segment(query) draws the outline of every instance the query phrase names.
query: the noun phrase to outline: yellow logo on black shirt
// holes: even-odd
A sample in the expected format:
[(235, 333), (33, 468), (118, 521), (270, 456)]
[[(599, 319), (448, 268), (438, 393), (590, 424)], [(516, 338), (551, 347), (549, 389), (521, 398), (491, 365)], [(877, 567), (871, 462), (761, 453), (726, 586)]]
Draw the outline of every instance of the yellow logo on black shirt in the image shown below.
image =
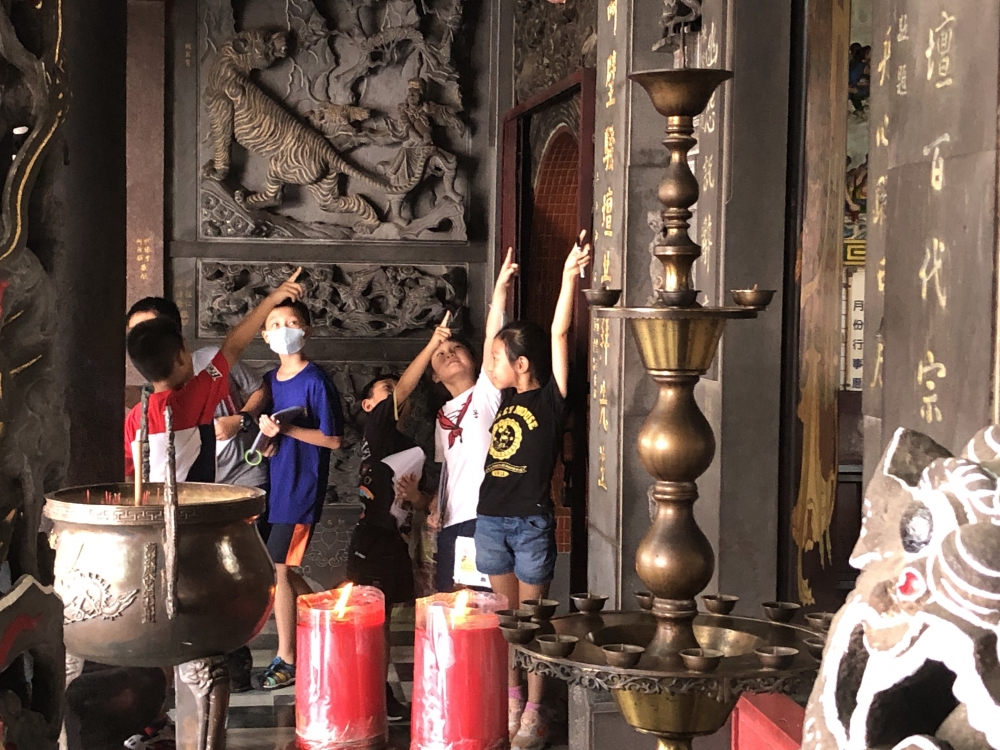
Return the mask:
[(521, 426), (514, 420), (509, 418), (496, 420), (492, 429), (492, 439), (489, 453), (494, 458), (500, 461), (505, 461), (514, 455), (520, 448), (523, 438)]

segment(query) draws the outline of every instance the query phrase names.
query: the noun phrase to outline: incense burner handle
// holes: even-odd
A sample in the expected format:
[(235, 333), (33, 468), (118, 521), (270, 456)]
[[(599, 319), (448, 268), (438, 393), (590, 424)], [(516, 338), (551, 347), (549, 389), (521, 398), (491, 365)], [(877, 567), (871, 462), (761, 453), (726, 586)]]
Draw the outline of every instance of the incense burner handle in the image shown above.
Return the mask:
[(176, 481), (176, 464), (172, 409), (168, 406), (165, 410), (165, 422), (167, 442), (163, 510), (165, 530), (164, 551), (166, 574), (166, 591), (165, 602), (168, 619), (173, 620), (176, 616), (178, 607), (177, 592), (177, 509), (178, 503)]

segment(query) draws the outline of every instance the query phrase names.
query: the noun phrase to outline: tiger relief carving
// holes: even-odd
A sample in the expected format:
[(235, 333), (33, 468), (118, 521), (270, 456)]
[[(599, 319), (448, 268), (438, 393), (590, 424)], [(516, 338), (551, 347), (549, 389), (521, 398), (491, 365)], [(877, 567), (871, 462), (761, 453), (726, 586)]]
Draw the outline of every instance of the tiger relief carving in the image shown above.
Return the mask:
[(262, 209), (280, 206), (284, 185), (300, 185), (310, 191), (325, 212), (357, 215), (356, 230), (370, 231), (381, 223), (373, 205), (364, 196), (344, 193), (342, 183), (344, 176), (355, 178), (383, 193), (405, 192), (414, 186), (394, 186), (347, 163), (324, 135), (300, 121), (250, 79), (250, 71), (266, 69), (289, 54), (286, 32), (257, 29), (239, 33), (222, 47), (210, 71), (203, 98), (209, 116), (213, 157), (203, 168), (203, 176), (221, 182), (228, 174), (231, 163), (231, 146), (233, 139), (246, 149), (268, 160), (266, 184), (259, 192), (237, 191), (233, 198), (248, 209)]

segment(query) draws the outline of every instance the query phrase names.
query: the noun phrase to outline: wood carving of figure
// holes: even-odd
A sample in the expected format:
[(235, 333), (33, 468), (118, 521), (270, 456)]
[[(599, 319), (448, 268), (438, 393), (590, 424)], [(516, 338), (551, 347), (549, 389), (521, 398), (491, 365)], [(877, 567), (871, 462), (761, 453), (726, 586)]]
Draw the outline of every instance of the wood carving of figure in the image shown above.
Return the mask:
[[(460, 135), (465, 133), (465, 126), (452, 108), (433, 102), (427, 101), (425, 97), (426, 85), (422, 78), (409, 80), (406, 100), (398, 105), (396, 117), (387, 119), (391, 136), (402, 144), (394, 160), (379, 165), (391, 184), (399, 189), (416, 187), (429, 175), (439, 177), (441, 181), (440, 192), (435, 191), (436, 198), (449, 200), (460, 206), (464, 206), (464, 199), (455, 189), (457, 158), (433, 143), (433, 125), (456, 129)], [(412, 217), (412, 210), (405, 200), (406, 194), (398, 194), (390, 198), (390, 215), (408, 223)]]
[(227, 177), (231, 162), (231, 147), (234, 140), (250, 152), (268, 159), (268, 168), (265, 187), (261, 191), (248, 193), (240, 190), (234, 196), (238, 202), (250, 209), (263, 209), (281, 206), (283, 186), (290, 184), (306, 187), (325, 212), (356, 215), (358, 231), (369, 230), (380, 223), (373, 206), (363, 196), (343, 193), (341, 182), (346, 175), (381, 191), (387, 188), (380, 181), (347, 163), (324, 136), (301, 122), (250, 79), (250, 71), (265, 69), (287, 56), (287, 37), (285, 33), (259, 29), (240, 33), (221, 48), (209, 74), (203, 97), (209, 116), (214, 157), (203, 168), (204, 176), (221, 182)]

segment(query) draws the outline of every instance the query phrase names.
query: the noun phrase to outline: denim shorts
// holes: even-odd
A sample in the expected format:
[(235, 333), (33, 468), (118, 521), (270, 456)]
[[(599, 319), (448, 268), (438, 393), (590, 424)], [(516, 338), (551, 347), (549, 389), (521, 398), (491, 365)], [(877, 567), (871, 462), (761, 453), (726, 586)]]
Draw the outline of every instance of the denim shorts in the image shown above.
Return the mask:
[(477, 519), (475, 535), (476, 565), (480, 572), (487, 575), (503, 575), (513, 572), (519, 581), (531, 585), (542, 585), (551, 582), (554, 576), (556, 558), (555, 521), (554, 516), (550, 513), (525, 517), (499, 517), (480, 515)]

